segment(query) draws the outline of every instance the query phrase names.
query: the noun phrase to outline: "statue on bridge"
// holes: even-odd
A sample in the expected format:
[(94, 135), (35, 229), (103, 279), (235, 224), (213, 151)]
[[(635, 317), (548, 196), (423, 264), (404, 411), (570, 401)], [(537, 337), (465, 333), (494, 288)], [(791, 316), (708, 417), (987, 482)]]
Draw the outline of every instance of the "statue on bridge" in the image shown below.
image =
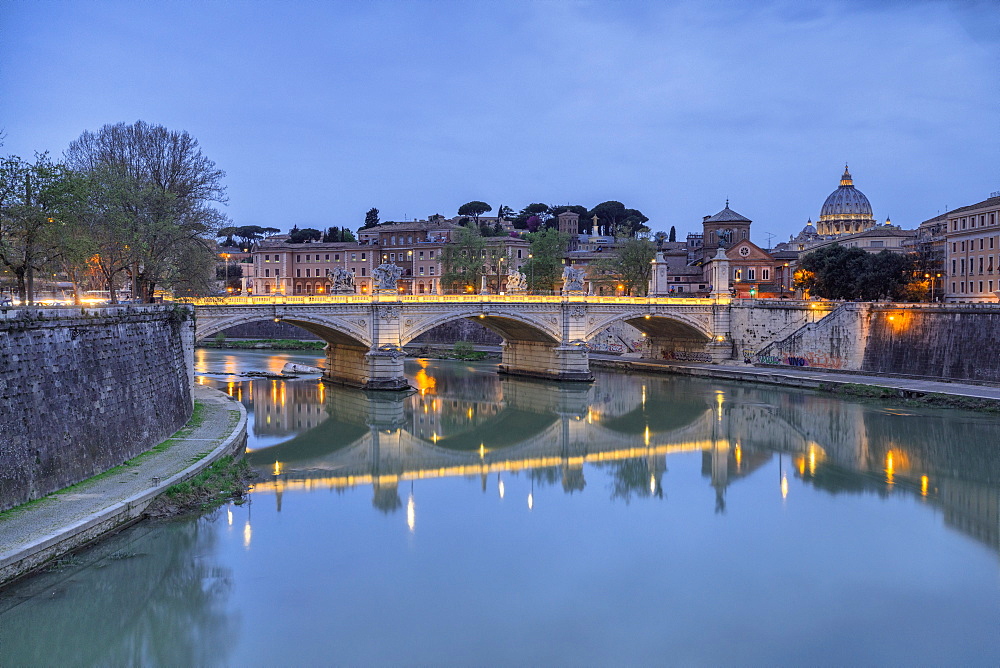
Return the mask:
[(575, 293), (580, 294), (584, 293), (585, 289), (583, 283), (585, 279), (585, 270), (567, 265), (564, 269), (562, 277), (563, 279), (563, 294), (571, 294)]
[(506, 286), (506, 293), (524, 293), (527, 289), (527, 281), (524, 273), (520, 272), (515, 266), (511, 265), (508, 270)]
[(333, 270), (327, 269), (327, 278), (333, 280), (333, 285), (330, 291), (333, 294), (355, 294), (354, 273), (343, 267), (338, 267)]
[(375, 290), (381, 292), (395, 292), (397, 289), (397, 282), (403, 273), (403, 269), (393, 263), (383, 263), (377, 267), (372, 271), (372, 275), (375, 285)]

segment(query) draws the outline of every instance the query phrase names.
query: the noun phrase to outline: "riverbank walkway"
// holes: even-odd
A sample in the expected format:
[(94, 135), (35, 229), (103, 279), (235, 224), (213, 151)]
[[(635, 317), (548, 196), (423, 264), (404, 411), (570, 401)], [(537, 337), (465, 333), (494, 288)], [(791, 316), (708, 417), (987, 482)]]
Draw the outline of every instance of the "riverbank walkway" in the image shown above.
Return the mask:
[(212, 388), (196, 384), (193, 389), (195, 401), (200, 405), (198, 425), (185, 427), (167, 441), (166, 447), (156, 447), (107, 473), (99, 475), (30, 503), (0, 513), (0, 586), (104, 534), (139, 518), (153, 499), (172, 485), (192, 477), (221, 457), (240, 450), (245, 444), (247, 414), (243, 404)]
[(613, 355), (599, 355), (591, 353), (591, 360), (611, 366), (692, 376), (752, 382), (810, 389), (831, 390), (844, 385), (863, 385), (891, 390), (903, 398), (930, 394), (941, 394), (967, 398), (1000, 401), (1000, 387), (931, 379), (845, 372), (833, 370), (818, 371), (795, 367), (763, 367), (736, 363), (720, 364), (634, 359), (627, 359)]

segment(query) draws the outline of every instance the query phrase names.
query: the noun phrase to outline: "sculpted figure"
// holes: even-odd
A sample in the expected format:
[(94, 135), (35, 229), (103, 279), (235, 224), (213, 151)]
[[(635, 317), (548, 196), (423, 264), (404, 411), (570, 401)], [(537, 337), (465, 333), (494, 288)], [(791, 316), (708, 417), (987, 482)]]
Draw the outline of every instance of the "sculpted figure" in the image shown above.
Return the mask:
[(525, 275), (515, 267), (511, 266), (508, 273), (506, 288), (508, 292), (517, 292), (527, 290), (527, 283)]
[(585, 278), (585, 274), (584, 270), (567, 265), (564, 269), (562, 278), (564, 282), (563, 289), (564, 292), (576, 292), (584, 290), (583, 282)]
[(378, 290), (397, 290), (397, 282), (403, 272), (402, 268), (392, 263), (383, 263), (373, 270), (372, 275)]
[(333, 279), (333, 291), (340, 292), (353, 291), (355, 287), (354, 282), (354, 274), (342, 266), (332, 270), (327, 269), (327, 277)]

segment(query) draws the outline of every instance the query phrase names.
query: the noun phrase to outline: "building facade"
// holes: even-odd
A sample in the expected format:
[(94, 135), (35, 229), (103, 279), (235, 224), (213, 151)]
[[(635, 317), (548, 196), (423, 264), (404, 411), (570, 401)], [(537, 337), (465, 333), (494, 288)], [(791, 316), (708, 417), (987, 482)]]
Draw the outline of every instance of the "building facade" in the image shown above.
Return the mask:
[(947, 229), (945, 233), (946, 271), (944, 299), (951, 302), (1000, 302), (1000, 193), (995, 193), (990, 198), (975, 204), (950, 211), (946, 215)]

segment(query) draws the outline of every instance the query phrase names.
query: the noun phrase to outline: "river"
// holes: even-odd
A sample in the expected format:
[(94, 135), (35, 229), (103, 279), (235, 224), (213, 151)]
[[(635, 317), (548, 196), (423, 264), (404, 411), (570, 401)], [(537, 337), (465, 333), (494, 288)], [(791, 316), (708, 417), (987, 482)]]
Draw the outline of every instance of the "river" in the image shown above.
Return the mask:
[(250, 417), (249, 460), (260, 475), (245, 504), (230, 504), (201, 516), (141, 523), (52, 569), (0, 592), (0, 665), (804, 665), (998, 665), (1000, 656), (1000, 425), (993, 415), (846, 401), (824, 394), (666, 376), (597, 371), (594, 384), (564, 384), (500, 377), (491, 364), (425, 360), (406, 362), (413, 394), (369, 393), (321, 383), (313, 376), (295, 380), (245, 379), (244, 370), (278, 371), (286, 361), (321, 365), (318, 355), (197, 350), (198, 378), (246, 403)]

